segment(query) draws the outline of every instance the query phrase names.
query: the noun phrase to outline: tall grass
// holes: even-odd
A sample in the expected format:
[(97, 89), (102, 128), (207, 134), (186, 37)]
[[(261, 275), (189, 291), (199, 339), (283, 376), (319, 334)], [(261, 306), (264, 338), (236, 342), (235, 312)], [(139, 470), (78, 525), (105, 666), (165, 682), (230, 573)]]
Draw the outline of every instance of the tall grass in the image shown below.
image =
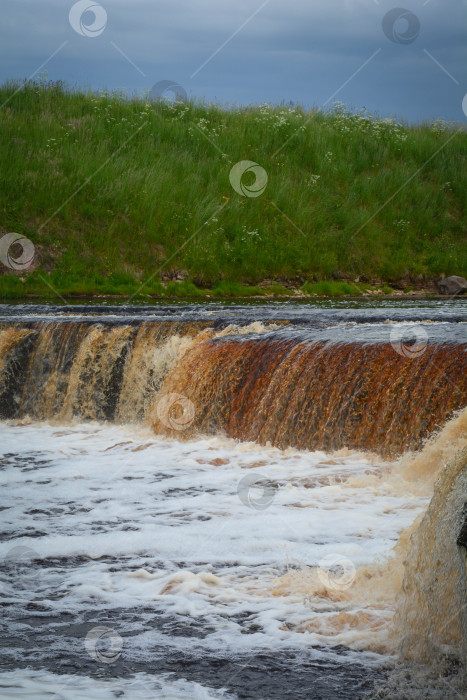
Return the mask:
[[(36, 269), (17, 276), (1, 265), (0, 289), (12, 296), (47, 290), (44, 279), (61, 293), (135, 293), (144, 282), (143, 294), (159, 294), (164, 273), (183, 269), (186, 273), (185, 288), (187, 296), (220, 284), (255, 285), (267, 278), (281, 282), (291, 278), (310, 283), (328, 280), (338, 271), (350, 280), (359, 275), (391, 283), (408, 273), (433, 278), (441, 274), (467, 274), (467, 250), (465, 211), (467, 183), (467, 135), (441, 122), (412, 127), (349, 111), (339, 104), (329, 113), (266, 105), (225, 110), (213, 105), (154, 103), (140, 98), (126, 99), (117, 94), (83, 94), (56, 83), (27, 82), (15, 95), (18, 86), (11, 83), (0, 87), (0, 135), (0, 165), (2, 176), (0, 192), (0, 232), (14, 231), (30, 238), (36, 247)], [(242, 159), (258, 162), (268, 172), (267, 190), (257, 198), (242, 197), (232, 189), (228, 176), (233, 165)]]

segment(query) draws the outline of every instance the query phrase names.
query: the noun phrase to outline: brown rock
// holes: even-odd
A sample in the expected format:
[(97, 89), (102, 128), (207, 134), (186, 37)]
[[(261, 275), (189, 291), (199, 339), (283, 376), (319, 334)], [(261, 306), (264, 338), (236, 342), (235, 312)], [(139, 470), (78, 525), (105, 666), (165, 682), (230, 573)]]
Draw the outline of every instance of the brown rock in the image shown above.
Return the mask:
[(445, 295), (452, 295), (463, 294), (467, 292), (467, 281), (465, 278), (455, 275), (449, 277), (445, 277), (438, 281), (438, 293)]

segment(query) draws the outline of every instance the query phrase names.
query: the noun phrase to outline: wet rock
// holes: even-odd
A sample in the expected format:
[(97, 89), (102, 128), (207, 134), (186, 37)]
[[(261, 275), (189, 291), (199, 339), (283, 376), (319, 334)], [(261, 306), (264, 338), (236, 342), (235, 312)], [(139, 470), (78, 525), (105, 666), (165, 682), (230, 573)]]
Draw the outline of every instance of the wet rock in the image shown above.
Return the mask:
[(462, 294), (467, 292), (467, 281), (465, 278), (455, 275), (449, 277), (445, 277), (439, 280), (437, 285), (439, 293), (445, 295), (451, 295)]
[(462, 547), (467, 548), (467, 502), (464, 505), (462, 516), (462, 523), (460, 531), (457, 540), (457, 544)]
[(407, 268), (404, 272), (395, 283), (396, 288), (404, 289), (404, 288), (408, 287), (413, 284), (413, 279), (408, 269)]

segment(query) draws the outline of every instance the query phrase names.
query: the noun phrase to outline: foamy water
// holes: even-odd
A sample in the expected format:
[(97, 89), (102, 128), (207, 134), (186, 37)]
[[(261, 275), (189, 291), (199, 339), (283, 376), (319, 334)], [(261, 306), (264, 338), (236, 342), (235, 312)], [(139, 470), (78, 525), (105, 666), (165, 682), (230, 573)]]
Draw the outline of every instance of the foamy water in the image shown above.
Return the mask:
[[(386, 635), (400, 581), (388, 561), (398, 565), (392, 551), (402, 530), (410, 526), (426, 505), (429, 497), (405, 483), (398, 488), (393, 476), (395, 465), (366, 454), (342, 451), (331, 454), (279, 449), (215, 437), (182, 442), (157, 436), (143, 428), (88, 423), (65, 426), (37, 423), (3, 422), (0, 479), (3, 494), (8, 493), (1, 516), (1, 594), (8, 625), (10, 646), (5, 654), (7, 670), (22, 666), (51, 671), (42, 677), (0, 674), (0, 697), (48, 697), (46, 692), (56, 692), (66, 672), (76, 675), (76, 691), (56, 697), (111, 697), (111, 685), (81, 678), (118, 667), (118, 676), (150, 671), (156, 697), (218, 697), (202, 672), (202, 659), (221, 665), (235, 662), (236, 684), (266, 653), (305, 666), (315, 663), (370, 669), (386, 662), (391, 651)], [(112, 664), (92, 657), (85, 637), (97, 626), (105, 626), (117, 641)], [(171, 662), (177, 667), (177, 683), (203, 681), (197, 686), (169, 686)], [(220, 671), (213, 688), (236, 688)], [(17, 678), (23, 683), (5, 691), (5, 681)], [(122, 691), (130, 697), (151, 697), (139, 695), (128, 684)], [(188, 662), (199, 667), (195, 679), (192, 666), (183, 667)], [(237, 697), (263, 697), (255, 692)], [(381, 587), (381, 571), (387, 583)]]
[(110, 679), (100, 680), (78, 675), (64, 675), (58, 676), (49, 672), (23, 670), (0, 673), (0, 698), (30, 698), (36, 700), (89, 700), (113, 700), (117, 698), (131, 698), (131, 700), (148, 700), (148, 698), (164, 698), (164, 700), (202, 700), (221, 699), (228, 700), (234, 696), (221, 691), (209, 690), (196, 683), (191, 683), (181, 680), (172, 681), (166, 676), (156, 677), (142, 673), (136, 674), (130, 679)]

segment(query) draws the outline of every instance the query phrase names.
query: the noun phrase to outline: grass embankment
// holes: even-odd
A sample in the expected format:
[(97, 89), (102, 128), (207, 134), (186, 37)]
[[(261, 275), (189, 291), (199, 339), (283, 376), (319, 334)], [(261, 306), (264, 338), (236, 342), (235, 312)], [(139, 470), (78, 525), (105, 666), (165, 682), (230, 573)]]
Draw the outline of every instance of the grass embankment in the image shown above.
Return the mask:
[[(2, 176), (0, 195), (0, 233), (20, 232), (35, 244), (35, 266), (17, 274), (0, 264), (0, 294), (7, 297), (52, 293), (47, 283), (61, 294), (133, 294), (147, 281), (140, 293), (175, 296), (264, 294), (264, 279), (276, 284), (268, 290), (281, 296), (292, 283), (309, 293), (358, 294), (366, 287), (354, 284), (354, 279), (404, 287), (418, 278), (432, 279), (441, 274), (467, 274), (465, 203), (467, 187), (467, 137), (440, 122), (409, 127), (336, 108), (332, 113), (306, 112), (298, 108), (263, 106), (225, 110), (209, 105), (156, 103), (109, 94), (81, 94), (59, 85), (29, 82), (15, 94), (18, 85), (4, 85), (0, 90), (0, 165)], [(266, 190), (256, 198), (238, 195), (229, 182), (230, 169), (240, 160), (253, 160), (265, 169), (268, 179)], [(248, 186), (254, 178), (248, 172), (241, 181)]]

